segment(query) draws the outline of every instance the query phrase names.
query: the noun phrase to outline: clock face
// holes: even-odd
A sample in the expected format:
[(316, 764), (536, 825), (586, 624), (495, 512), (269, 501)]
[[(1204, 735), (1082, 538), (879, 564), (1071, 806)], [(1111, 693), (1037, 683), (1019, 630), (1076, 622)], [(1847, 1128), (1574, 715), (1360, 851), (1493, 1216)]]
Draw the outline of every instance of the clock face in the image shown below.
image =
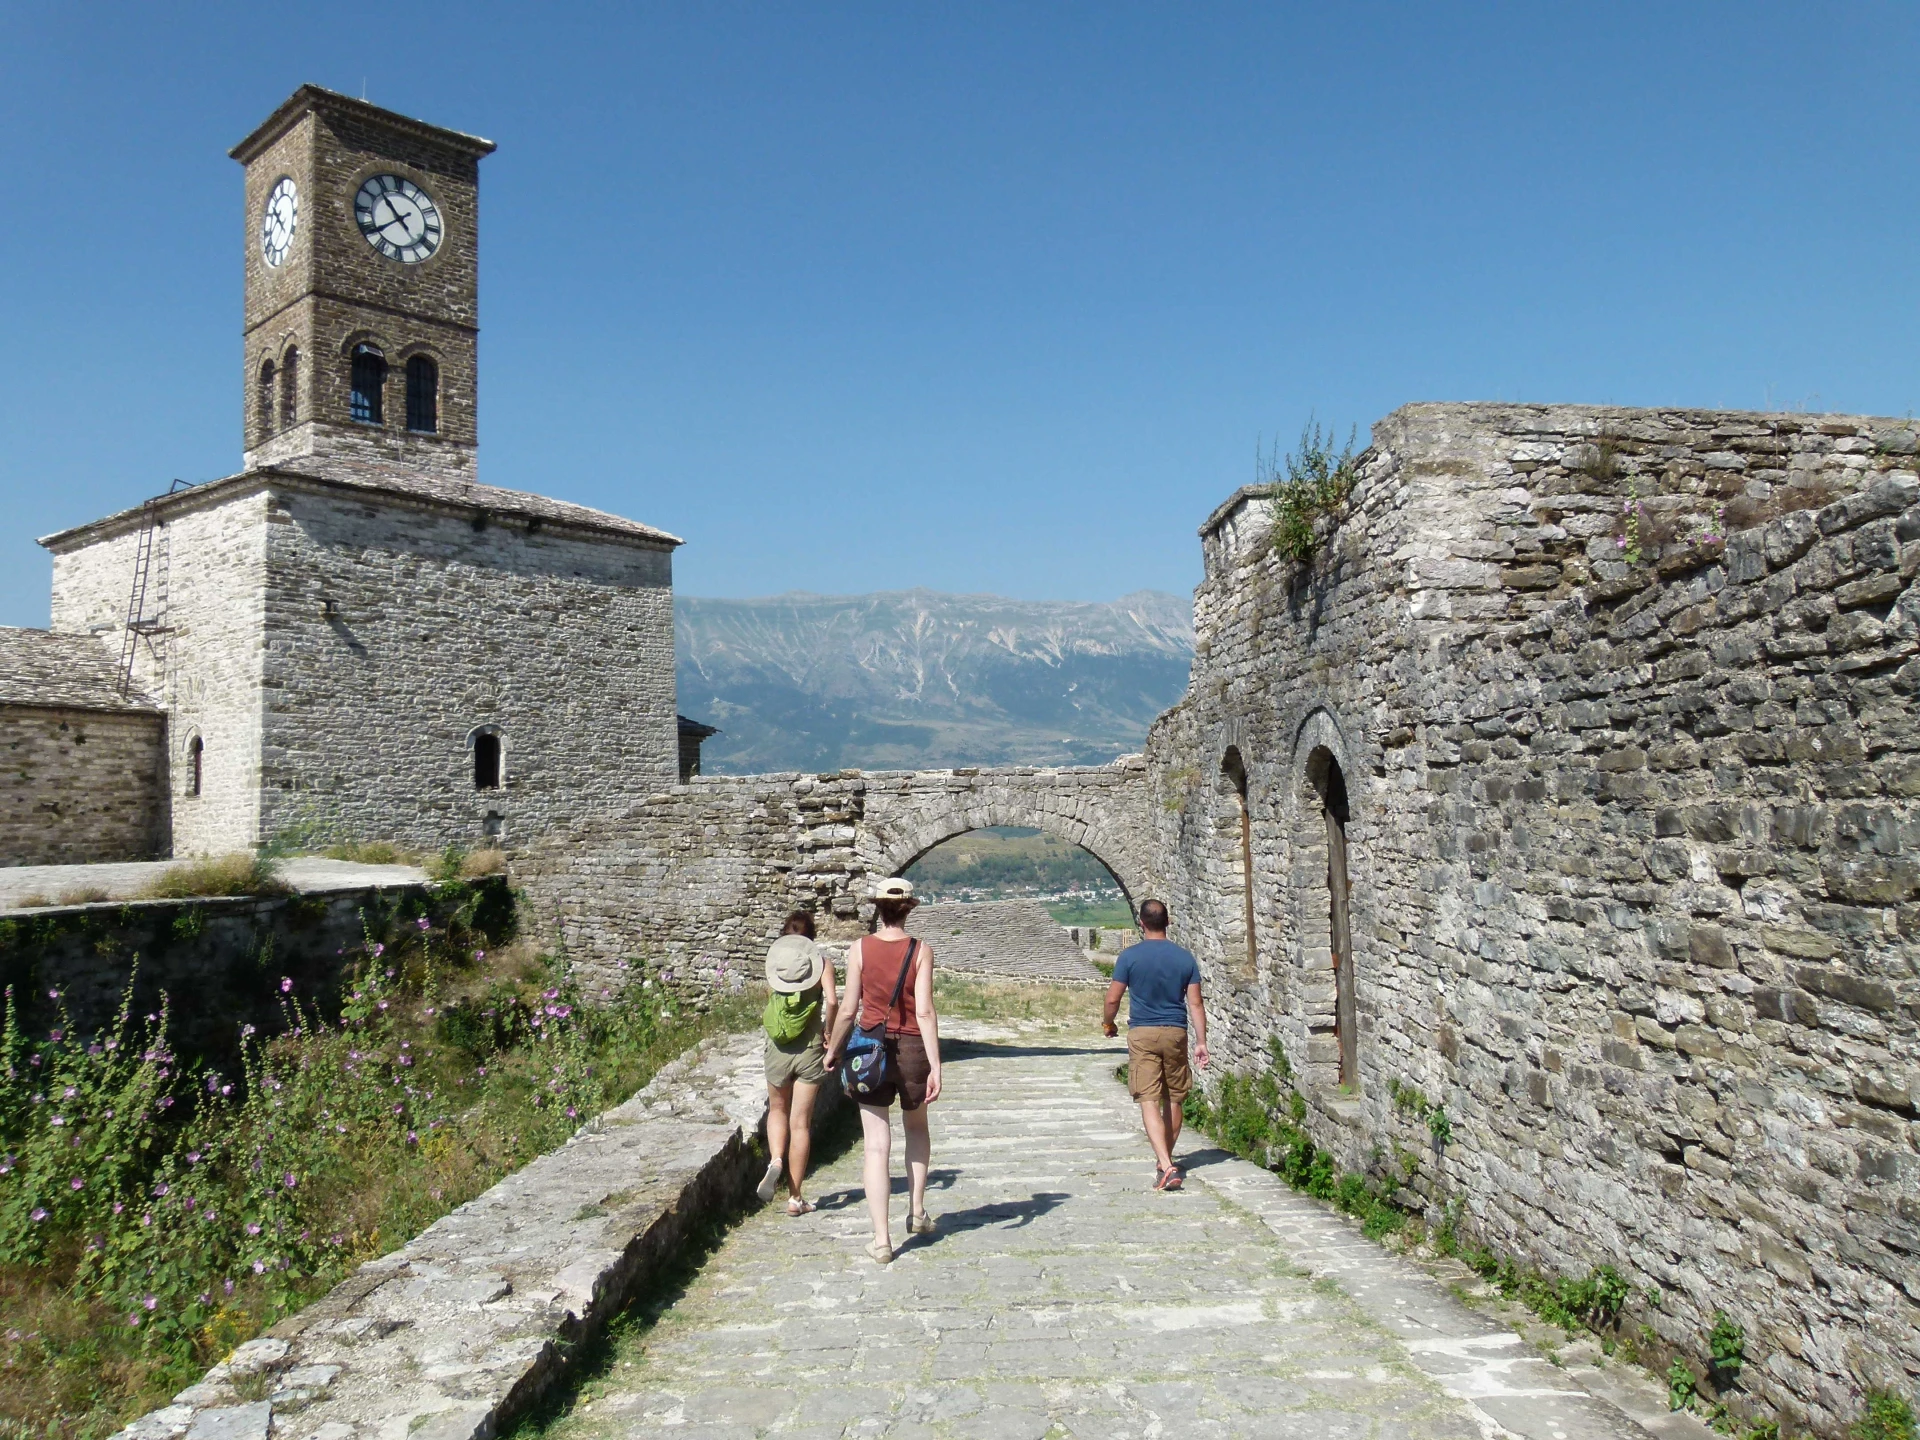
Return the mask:
[(355, 219), (368, 242), (384, 256), (410, 265), (426, 259), (439, 248), (443, 231), (441, 216), (431, 196), (409, 180), (389, 174), (371, 176), (360, 188), (355, 199)]
[(268, 196), (263, 210), (260, 233), (261, 252), (267, 266), (277, 268), (287, 259), (296, 230), (298, 218), (298, 197), (297, 186), (292, 178), (283, 176), (275, 183)]

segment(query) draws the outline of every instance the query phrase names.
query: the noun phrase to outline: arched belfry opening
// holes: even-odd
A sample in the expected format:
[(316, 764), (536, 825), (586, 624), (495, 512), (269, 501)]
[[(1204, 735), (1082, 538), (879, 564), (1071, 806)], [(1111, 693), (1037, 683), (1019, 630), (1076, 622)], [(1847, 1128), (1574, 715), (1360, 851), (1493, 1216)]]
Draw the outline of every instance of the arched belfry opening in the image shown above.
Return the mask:
[(1350, 887), (1347, 830), (1350, 818), (1349, 800), (1343, 770), (1331, 751), (1323, 747), (1313, 751), (1308, 760), (1307, 777), (1317, 809), (1324, 856), (1324, 912), (1333, 989), (1332, 1026), (1337, 1045), (1339, 1085), (1347, 1090), (1359, 1087), (1358, 1031), (1355, 962), (1350, 911)]
[(1248, 772), (1239, 748), (1228, 745), (1221, 761), (1218, 788), (1225, 802), (1221, 821), (1227, 858), (1230, 924), (1223, 943), (1230, 965), (1247, 981), (1258, 975), (1258, 945), (1255, 923), (1253, 850)]

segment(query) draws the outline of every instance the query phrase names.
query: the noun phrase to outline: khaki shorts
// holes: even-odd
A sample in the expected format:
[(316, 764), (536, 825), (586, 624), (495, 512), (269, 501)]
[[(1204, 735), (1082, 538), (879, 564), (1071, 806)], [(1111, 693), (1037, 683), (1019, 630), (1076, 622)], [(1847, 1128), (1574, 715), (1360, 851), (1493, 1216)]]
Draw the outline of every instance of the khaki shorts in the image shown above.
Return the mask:
[(1192, 1078), (1188, 1057), (1188, 1033), (1184, 1026), (1147, 1026), (1128, 1028), (1129, 1092), (1138, 1101), (1157, 1102), (1164, 1096), (1177, 1106), (1192, 1087)]
[(815, 1028), (798, 1044), (792, 1047), (780, 1047), (771, 1038), (767, 1039), (765, 1049), (765, 1074), (768, 1085), (779, 1090), (797, 1082), (817, 1085), (823, 1083), (826, 1077), (822, 1034)]

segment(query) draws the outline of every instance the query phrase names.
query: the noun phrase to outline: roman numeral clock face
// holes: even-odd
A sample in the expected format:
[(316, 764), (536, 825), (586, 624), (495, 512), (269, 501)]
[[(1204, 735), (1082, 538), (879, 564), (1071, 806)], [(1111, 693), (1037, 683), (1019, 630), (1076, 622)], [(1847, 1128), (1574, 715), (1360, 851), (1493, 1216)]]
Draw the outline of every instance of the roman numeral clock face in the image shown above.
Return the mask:
[(263, 210), (260, 234), (260, 245), (263, 258), (269, 267), (277, 268), (285, 261), (290, 250), (298, 222), (298, 192), (293, 178), (282, 176), (269, 193)]
[(409, 265), (425, 260), (439, 248), (443, 231), (442, 219), (433, 198), (412, 182), (389, 173), (370, 177), (362, 184), (355, 198), (355, 218), (368, 243), (386, 257)]

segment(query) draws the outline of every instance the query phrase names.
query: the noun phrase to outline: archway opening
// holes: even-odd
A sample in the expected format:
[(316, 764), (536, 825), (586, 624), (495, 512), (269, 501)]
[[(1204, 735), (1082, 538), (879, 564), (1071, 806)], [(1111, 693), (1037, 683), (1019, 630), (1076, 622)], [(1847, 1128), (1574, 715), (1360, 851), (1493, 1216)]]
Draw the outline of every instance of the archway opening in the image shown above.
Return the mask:
[(1347, 841), (1347, 828), (1350, 816), (1347, 790), (1341, 766), (1329, 750), (1317, 748), (1309, 758), (1307, 773), (1319, 811), (1325, 858), (1324, 885), (1329, 950), (1334, 984), (1334, 1028), (1338, 1057), (1338, 1084), (1347, 1090), (1359, 1087), (1358, 1026), (1354, 955), (1350, 917), (1350, 886)]
[(1252, 837), (1248, 773), (1238, 747), (1229, 746), (1222, 757), (1218, 786), (1228, 803), (1221, 808), (1223, 845), (1227, 858), (1226, 869), (1234, 895), (1228, 912), (1234, 924), (1223, 937), (1223, 949), (1241, 978), (1251, 980), (1258, 975), (1258, 956), (1254, 906)]
[(998, 826), (968, 830), (947, 837), (914, 856), (898, 873), (912, 881), (923, 904), (910, 928), (934, 944), (936, 956), (951, 955), (959, 971), (1043, 980), (1091, 980), (1110, 970), (1118, 951), (1136, 939), (1133, 898), (1110, 867), (1092, 852), (1036, 827)]

